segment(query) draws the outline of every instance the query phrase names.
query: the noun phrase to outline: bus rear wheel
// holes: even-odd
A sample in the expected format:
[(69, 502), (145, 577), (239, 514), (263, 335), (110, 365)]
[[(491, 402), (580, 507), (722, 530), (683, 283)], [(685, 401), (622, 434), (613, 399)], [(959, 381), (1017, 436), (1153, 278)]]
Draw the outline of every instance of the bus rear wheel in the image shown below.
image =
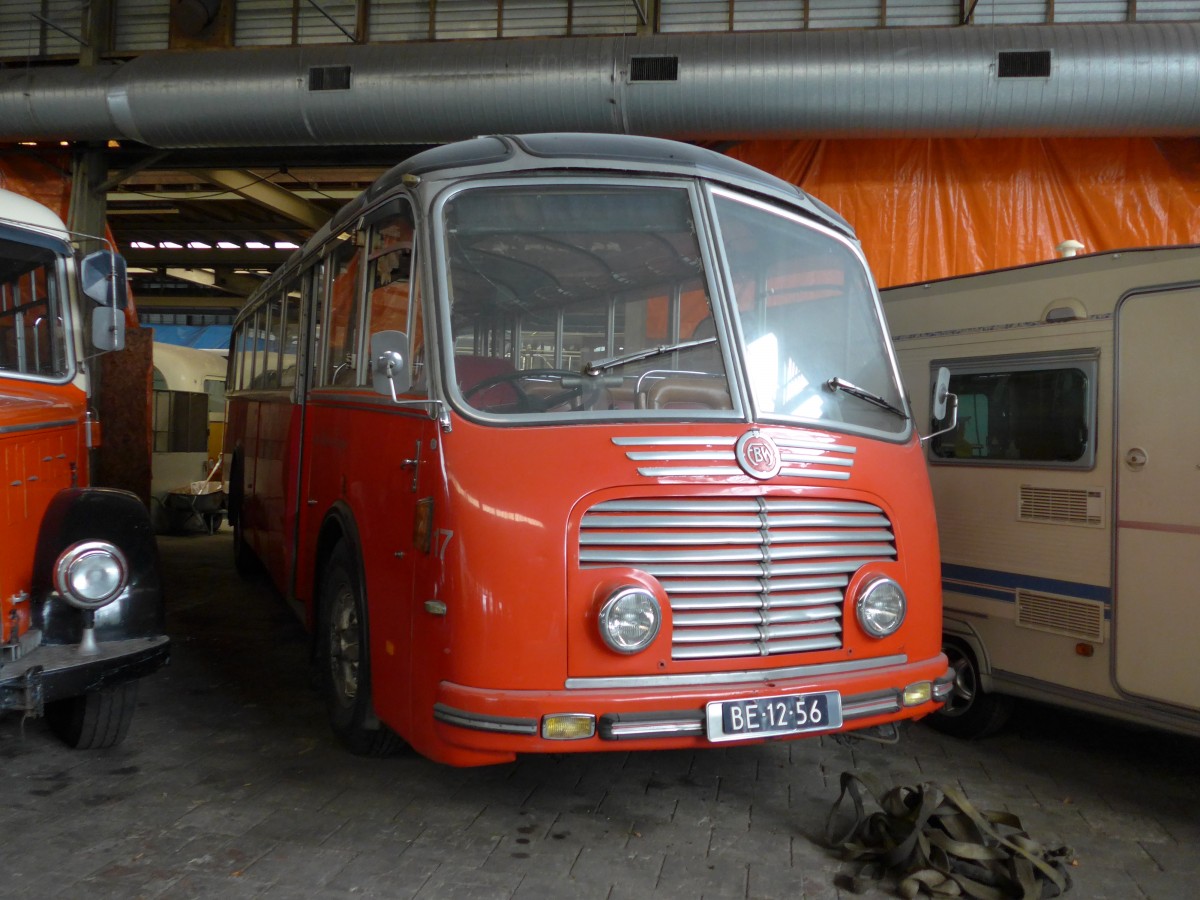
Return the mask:
[(318, 641), (318, 662), (321, 688), (324, 696), (332, 730), (345, 746), (355, 754), (367, 756), (388, 756), (406, 746), (401, 738), (379, 721), (374, 712), (372, 697), (365, 602), (351, 554), (343, 541), (334, 550), (325, 568), (321, 584)]
[(985, 692), (981, 684), (981, 672), (976, 656), (970, 648), (956, 640), (946, 640), (943, 647), (954, 675), (953, 688), (943, 707), (927, 719), (932, 726), (943, 733), (963, 739), (976, 739), (985, 737), (999, 731), (1007, 721), (1011, 713), (1014, 701), (1009, 696)]

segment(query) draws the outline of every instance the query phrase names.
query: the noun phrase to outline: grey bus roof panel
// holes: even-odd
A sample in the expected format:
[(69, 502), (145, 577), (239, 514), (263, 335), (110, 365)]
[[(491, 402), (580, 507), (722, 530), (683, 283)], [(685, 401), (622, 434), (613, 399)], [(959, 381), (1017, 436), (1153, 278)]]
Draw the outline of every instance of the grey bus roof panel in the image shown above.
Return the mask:
[(797, 207), (820, 222), (856, 241), (853, 229), (836, 211), (792, 184), (742, 162), (704, 148), (665, 139), (624, 135), (580, 133), (553, 133), (547, 134), (483, 136), (436, 147), (418, 153), (387, 171), (357, 197), (346, 204), (264, 283), (279, 283), (322, 247), (328, 237), (353, 225), (367, 209), (402, 185), (405, 176), (448, 179), (527, 172), (546, 173), (580, 171), (699, 177), (773, 197)]

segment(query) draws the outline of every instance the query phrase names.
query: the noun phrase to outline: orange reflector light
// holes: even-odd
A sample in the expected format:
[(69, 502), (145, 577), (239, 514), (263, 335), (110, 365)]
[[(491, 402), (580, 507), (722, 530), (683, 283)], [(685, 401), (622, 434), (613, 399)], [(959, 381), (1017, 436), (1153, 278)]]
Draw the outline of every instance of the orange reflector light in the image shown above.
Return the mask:
[(575, 740), (591, 738), (595, 733), (595, 717), (588, 714), (553, 714), (543, 717), (541, 732), (543, 738), (549, 740)]
[(906, 687), (903, 696), (903, 705), (907, 707), (919, 705), (929, 701), (932, 697), (932, 684), (927, 681), (912, 684)]
[(1095, 649), (1093, 645), (1089, 643), (1081, 642), (1075, 645), (1075, 650), (1076, 654), (1082, 657), (1089, 658), (1094, 655)]

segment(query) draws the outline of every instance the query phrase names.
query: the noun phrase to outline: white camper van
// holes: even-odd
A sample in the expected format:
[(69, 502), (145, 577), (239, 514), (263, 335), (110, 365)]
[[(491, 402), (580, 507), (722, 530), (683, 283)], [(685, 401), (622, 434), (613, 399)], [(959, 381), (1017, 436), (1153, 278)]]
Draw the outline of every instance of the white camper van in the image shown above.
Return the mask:
[(1190, 246), (1093, 254), (884, 291), (885, 309), (906, 383), (913, 386), (913, 415), (933, 433), (950, 421), (929, 421), (929, 391), (916, 389), (947, 366), (957, 404), (957, 425), (926, 444), (942, 547), (945, 646), (958, 676), (954, 693), (932, 722), (949, 733), (974, 738), (1001, 727), (1014, 697), (1026, 697), (1185, 733), (1200, 734), (1200, 256), (1200, 247)]

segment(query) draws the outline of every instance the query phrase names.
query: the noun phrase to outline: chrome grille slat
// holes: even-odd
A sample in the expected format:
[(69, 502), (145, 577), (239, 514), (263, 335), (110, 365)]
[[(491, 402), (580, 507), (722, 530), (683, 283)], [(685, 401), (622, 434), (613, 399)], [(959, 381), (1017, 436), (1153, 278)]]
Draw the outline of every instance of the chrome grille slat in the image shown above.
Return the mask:
[[(762, 590), (761, 580), (709, 581), (686, 581), (663, 578), (664, 586), (673, 597), (688, 594), (711, 594), (751, 592), (757, 594)], [(778, 592), (790, 590), (801, 590), (814, 591), (826, 588), (844, 588), (849, 582), (846, 576), (831, 575), (822, 577), (804, 578), (778, 579), (772, 582), (773, 591)]]
[[(650, 478), (666, 478), (699, 476), (718, 477), (742, 476), (747, 475), (737, 457), (737, 439), (726, 437), (684, 437), (664, 435), (659, 437), (615, 437), (611, 439), (614, 445), (625, 449), (625, 457), (636, 464), (639, 475)], [(780, 464), (776, 477), (822, 480), (849, 480), (857, 452), (855, 446), (798, 439), (782, 434), (771, 434), (767, 439), (776, 447)]]
[(744, 625), (779, 624), (818, 621), (833, 619), (840, 616), (840, 609), (836, 607), (823, 606), (815, 609), (727, 609), (719, 612), (687, 613), (674, 612), (673, 619), (676, 626), (705, 625)]
[(773, 594), (742, 594), (707, 596), (686, 595), (675, 597), (669, 584), (664, 586), (672, 596), (671, 609), (677, 613), (699, 610), (750, 609), (791, 609), (808, 608), (832, 604), (840, 604), (843, 596), (840, 592), (824, 591), (810, 595), (786, 596), (777, 596)]
[(660, 580), (671, 604), (673, 658), (679, 660), (726, 659), (810, 652), (841, 647), (846, 587), (852, 574), (868, 562), (895, 558), (894, 536), (888, 519), (881, 508), (866, 502), (767, 497), (674, 497), (629, 499), (601, 502), (584, 513), (578, 538), (581, 567), (633, 566)]

